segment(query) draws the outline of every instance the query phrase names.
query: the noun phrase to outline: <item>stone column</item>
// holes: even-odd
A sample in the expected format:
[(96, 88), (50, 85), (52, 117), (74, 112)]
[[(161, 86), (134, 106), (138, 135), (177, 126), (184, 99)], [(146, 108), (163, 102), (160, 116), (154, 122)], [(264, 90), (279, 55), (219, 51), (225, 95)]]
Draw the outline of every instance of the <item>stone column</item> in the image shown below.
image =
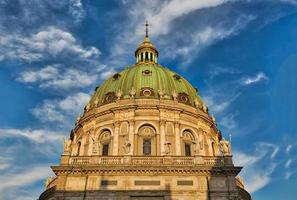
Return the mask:
[(161, 155), (165, 155), (165, 146), (164, 146), (166, 141), (164, 140), (166, 140), (165, 135), (165, 125), (166, 121), (164, 120), (160, 120), (160, 145), (159, 143), (160, 151)]
[(118, 155), (119, 145), (118, 146), (119, 142), (119, 133), (120, 123), (121, 122), (118, 121), (114, 122), (114, 127), (113, 142), (113, 155)]
[(135, 144), (134, 137), (135, 132), (134, 128), (135, 122), (134, 120), (129, 120), (129, 140), (131, 143), (131, 149), (129, 155), (134, 155), (134, 151), (136, 147), (137, 148), (134, 144)]
[(177, 156), (181, 156), (181, 148), (180, 133), (180, 126), (179, 122), (175, 122), (174, 124), (175, 130), (175, 138), (176, 144), (175, 142), (176, 154)]

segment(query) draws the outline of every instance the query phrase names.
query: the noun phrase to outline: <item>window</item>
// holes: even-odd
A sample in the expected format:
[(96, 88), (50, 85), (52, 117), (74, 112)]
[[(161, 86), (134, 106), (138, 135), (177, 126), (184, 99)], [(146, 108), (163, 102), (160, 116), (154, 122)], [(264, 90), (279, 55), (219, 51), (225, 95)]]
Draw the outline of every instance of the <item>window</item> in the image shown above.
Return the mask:
[(146, 155), (151, 155), (151, 139), (143, 139), (143, 154)]
[(77, 155), (79, 155), (81, 146), (81, 142), (78, 142)]
[(150, 61), (153, 61), (153, 53), (150, 53)]
[(141, 61), (143, 61), (143, 53), (141, 53)]
[(191, 156), (191, 145), (186, 143), (185, 146), (185, 156)]
[(214, 142), (211, 143), (211, 144), (213, 156), (215, 156), (215, 151)]
[(148, 61), (148, 52), (145, 52), (145, 60)]
[(109, 144), (103, 144), (102, 152), (102, 156), (108, 156)]

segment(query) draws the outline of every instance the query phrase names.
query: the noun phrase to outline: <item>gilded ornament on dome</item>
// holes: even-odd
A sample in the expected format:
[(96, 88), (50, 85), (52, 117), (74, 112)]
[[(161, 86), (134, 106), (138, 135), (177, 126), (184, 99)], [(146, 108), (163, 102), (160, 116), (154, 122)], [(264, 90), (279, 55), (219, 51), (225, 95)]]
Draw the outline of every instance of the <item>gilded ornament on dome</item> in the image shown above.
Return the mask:
[(158, 92), (159, 97), (162, 98), (163, 98), (165, 93), (163, 89), (159, 89)]
[(120, 98), (121, 98), (123, 93), (122, 90), (119, 89), (116, 94), (117, 99), (120, 100)]
[(134, 87), (133, 87), (129, 90), (129, 94), (131, 98), (134, 98), (136, 94), (136, 91)]
[(174, 100), (177, 100), (178, 94), (174, 89), (172, 92), (172, 96)]

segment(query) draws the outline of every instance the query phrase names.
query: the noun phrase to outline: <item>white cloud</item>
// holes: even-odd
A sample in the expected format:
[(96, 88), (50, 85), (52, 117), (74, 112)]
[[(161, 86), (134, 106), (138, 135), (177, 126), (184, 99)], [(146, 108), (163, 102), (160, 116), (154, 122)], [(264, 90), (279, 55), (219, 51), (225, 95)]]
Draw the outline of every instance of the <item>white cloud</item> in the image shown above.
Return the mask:
[(38, 129), (21, 129), (9, 128), (3, 129), (4, 128), (0, 129), (0, 138), (15, 137), (21, 137), (26, 138), (37, 143), (44, 143), (56, 141), (62, 141), (62, 140), (65, 136), (65, 134), (61, 132), (56, 132), (48, 130)]
[(275, 170), (277, 166), (277, 161), (276, 163), (275, 157), (278, 151), (279, 147), (270, 143), (262, 142), (256, 144), (255, 152), (249, 153), (245, 153), (237, 151), (233, 151), (235, 165), (244, 167), (241, 172), (241, 176), (244, 177), (245, 182), (247, 190), (251, 192), (254, 192), (264, 187), (269, 184), (272, 180), (272, 175)]
[[(9, 161), (12, 159), (6, 156), (8, 155), (5, 156), (0, 156), (0, 171), (6, 169), (10, 167), (11, 165)], [(0, 132), (1, 134), (1, 130)]]
[(0, 176), (1, 188), (0, 186), (1, 196), (5, 194), (5, 192), (4, 191), (8, 189), (15, 188), (15, 189), (19, 187), (25, 186), (44, 179), (48, 176), (53, 175), (53, 174), (50, 170), (49, 166), (36, 166), (17, 173), (9, 173), (5, 175)]
[(17, 80), (26, 83), (38, 83), (40, 88), (62, 89), (83, 88), (92, 84), (97, 80), (98, 76), (96, 73), (85, 72), (81, 70), (76, 69), (68, 68), (62, 65), (49, 65), (39, 70), (33, 71), (28, 71), (22, 72)]
[(232, 113), (228, 114), (223, 117), (222, 118), (218, 123), (220, 125), (224, 127), (227, 131), (228, 132), (231, 134), (238, 125), (235, 119), (236, 115)]
[(89, 101), (91, 96), (89, 94), (83, 93), (76, 93), (78, 94), (71, 95), (66, 97), (66, 98), (58, 100), (59, 99), (49, 100), (45, 100), (42, 105), (37, 107), (33, 109), (32, 110), (33, 115), (41, 121), (44, 122), (67, 122), (68, 118), (67, 117), (73, 116), (77, 114), (82, 111), (84, 106)]
[(286, 152), (288, 155), (291, 151), (293, 146), (294, 145), (290, 144), (286, 147)]
[(203, 99), (206, 103), (206, 104), (210, 109), (210, 111), (216, 114), (222, 113), (224, 111), (240, 96), (240, 93), (238, 93), (232, 96), (227, 98), (228, 97), (222, 97), (221, 95), (215, 94), (212, 92), (210, 92), (209, 96), (204, 96)]
[[(224, 3), (228, 1), (224, 0), (199, 0), (201, 1), (193, 0), (172, 0), (162, 4), (157, 4), (155, 5), (161, 7), (158, 9), (152, 8), (151, 3), (146, 1), (147, 3), (141, 2), (144, 3), (144, 8), (149, 8), (143, 13), (145, 17), (145, 18), (150, 20), (150, 21), (153, 25), (152, 29), (154, 30), (158, 30), (159, 31), (155, 33), (157, 34), (167, 34), (169, 31), (171, 22), (175, 19), (184, 15), (186, 15), (196, 10), (202, 9), (205, 8), (215, 7)], [(137, 6), (136, 9), (131, 11), (134, 15), (138, 15), (141, 13), (137, 13), (139, 12), (143, 12), (140, 10), (137, 12)], [(204, 34), (204, 37), (201, 37), (201, 39), (206, 39), (206, 35), (208, 34)]]
[(70, 0), (69, 3), (69, 11), (71, 15), (72, 15), (74, 19), (74, 23), (79, 23), (84, 19), (86, 15), (86, 11), (84, 10), (83, 5), (81, 0)]
[(249, 85), (257, 83), (263, 81), (267, 81), (270, 79), (262, 72), (257, 73), (255, 76), (252, 77), (249, 77), (243, 78), (242, 82), (244, 86), (245, 85)]
[(23, 35), (19, 35), (15, 34), (11, 35), (0, 35), (0, 46), (1, 44), (0, 53), (0, 60), (12, 60), (16, 59), (23, 60), (27, 62), (39, 61), (49, 57), (53, 58), (66, 56), (71, 57), (77, 59), (89, 59), (93, 57), (97, 58), (100, 54), (100, 51), (95, 47), (82, 47), (72, 34), (53, 26), (44, 29), (28, 37), (24, 37)]
[(287, 160), (287, 162), (285, 164), (286, 169), (287, 168), (290, 167), (291, 163), (292, 163), (292, 159), (291, 159)]
[[(226, 23), (230, 20), (222, 19), (218, 20), (214, 18), (208, 19), (208, 15), (206, 15), (207, 20), (193, 17), (189, 17), (189, 14), (205, 9), (217, 7), (229, 1), (227, 0), (203, 0), (199, 1), (193, 0), (182, 0), (160, 1), (157, 0), (153, 1), (124, 1), (124, 6), (128, 8), (128, 22), (125, 23), (126, 31), (121, 29), (121, 34), (113, 41), (111, 58), (116, 58), (118, 62), (126, 62), (118, 59), (128, 52), (132, 52), (135, 45), (141, 41), (144, 35), (144, 30), (143, 23), (140, 23), (139, 20), (145, 21), (147, 19), (153, 25), (150, 28), (151, 35), (155, 38), (157, 37), (163, 39), (158, 41), (158, 46), (163, 49), (162, 54), (163, 58), (181, 58), (183, 65), (188, 64), (203, 48), (232, 35), (236, 34), (246, 26), (250, 21), (254, 19), (254, 16), (243, 14), (232, 19), (233, 23)], [(180, 23), (176, 22), (181, 18), (186, 22), (184, 23)], [(186, 23), (192, 25), (189, 26), (183, 26)], [(127, 51), (128, 47), (132, 51)], [(130, 45), (134, 43), (134, 47)], [(174, 26), (175, 30), (172, 30)]]

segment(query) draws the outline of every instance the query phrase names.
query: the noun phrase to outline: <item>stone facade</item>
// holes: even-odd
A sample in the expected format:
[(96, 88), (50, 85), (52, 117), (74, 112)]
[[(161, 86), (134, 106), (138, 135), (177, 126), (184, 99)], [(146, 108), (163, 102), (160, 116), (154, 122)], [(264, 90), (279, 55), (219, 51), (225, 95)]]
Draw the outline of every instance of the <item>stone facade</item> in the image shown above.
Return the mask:
[[(182, 100), (183, 96), (174, 95), (174, 87), (172, 94), (167, 94), (169, 98), (164, 98), (161, 88), (158, 92), (158, 98), (151, 98), (151, 91), (139, 91), (133, 87), (126, 99), (121, 91), (115, 93), (115, 99), (112, 92), (107, 93), (107, 103), (106, 98), (99, 102), (97, 97), (93, 97), (92, 103), (87, 104), (83, 116), (79, 116), (68, 140), (64, 140), (64, 149), (59, 166), (51, 166), (57, 177), (49, 178), (46, 182), (46, 191), (40, 195), (40, 200), (46, 199), (55, 200), (61, 199), (78, 200), (84, 199), (89, 200), (100, 199), (113, 200), (117, 199), (142, 200), (156, 199), (169, 200), (225, 200), (230, 199), (235, 200), (250, 200), (250, 196), (245, 190), (241, 179), (236, 178), (242, 167), (233, 166), (231, 149), (229, 142), (221, 139), (221, 134), (216, 127), (215, 118), (209, 116), (207, 107), (198, 100), (192, 104)], [(151, 62), (155, 63), (157, 55), (152, 54)], [(139, 98), (135, 98), (136, 92), (142, 92)], [(137, 62), (143, 57), (136, 54)], [(157, 52), (154, 47), (153, 54)], [(147, 48), (138, 47), (142, 50)]]

